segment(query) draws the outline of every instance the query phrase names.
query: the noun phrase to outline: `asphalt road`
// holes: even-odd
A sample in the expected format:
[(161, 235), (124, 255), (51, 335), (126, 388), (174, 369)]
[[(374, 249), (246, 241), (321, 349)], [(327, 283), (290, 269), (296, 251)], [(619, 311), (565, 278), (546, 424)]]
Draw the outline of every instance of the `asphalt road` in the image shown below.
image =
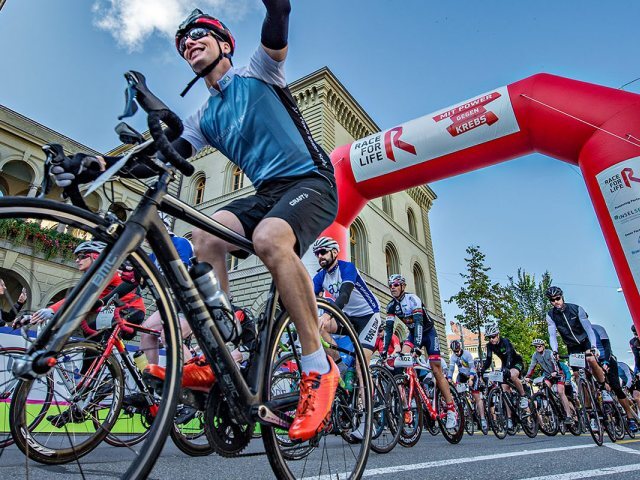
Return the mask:
[[(459, 445), (450, 445), (440, 436), (432, 437), (426, 431), (418, 445), (409, 449), (398, 446), (387, 455), (370, 454), (365, 478), (397, 479), (399, 474), (406, 478), (453, 480), (468, 478), (511, 480), (569, 480), (598, 477), (620, 480), (640, 479), (640, 439), (632, 440), (626, 439), (615, 444), (608, 442), (597, 448), (589, 436), (565, 436), (528, 438), (520, 434), (501, 441), (492, 436), (465, 436)], [(191, 458), (184, 455), (169, 441), (149, 478), (174, 480), (187, 479), (221, 479), (225, 480), (274, 479), (260, 439), (254, 441), (239, 458), (226, 459), (213, 455), (207, 457)], [(32, 462), (27, 465), (23, 456), (15, 447), (8, 447), (0, 457), (0, 470), (5, 478), (19, 479), (26, 478), (33, 479), (82, 478), (76, 465), (43, 466)], [(85, 478), (106, 479), (117, 478), (117, 472), (125, 469), (131, 457), (127, 450), (103, 445), (81, 460)]]

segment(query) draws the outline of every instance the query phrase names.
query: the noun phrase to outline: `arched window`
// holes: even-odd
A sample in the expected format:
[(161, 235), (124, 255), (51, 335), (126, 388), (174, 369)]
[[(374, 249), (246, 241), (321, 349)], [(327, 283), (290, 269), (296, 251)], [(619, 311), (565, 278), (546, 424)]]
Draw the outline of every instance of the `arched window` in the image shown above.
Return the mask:
[(232, 191), (236, 191), (242, 188), (243, 188), (244, 180), (244, 174), (240, 167), (236, 166), (235, 166), (232, 171)]
[(204, 200), (204, 195), (206, 182), (206, 178), (203, 176), (196, 181), (195, 185), (195, 189), (194, 204), (196, 205), (201, 204)]
[(421, 298), (422, 302), (426, 309), (426, 297), (427, 293), (426, 288), (426, 284), (423, 271), (421, 267), (418, 263), (415, 263), (413, 267), (413, 275), (414, 279), (415, 291), (416, 295)]
[(392, 201), (390, 195), (386, 195), (382, 197), (382, 203), (383, 211), (388, 215), (393, 218), (392, 203)]
[(410, 207), (407, 211), (408, 229), (409, 233), (413, 238), (418, 239), (417, 228), (416, 219), (412, 209)]
[(387, 278), (392, 274), (400, 273), (399, 261), (399, 257), (397, 251), (395, 247), (392, 243), (388, 243), (385, 249), (385, 258), (386, 262)]
[(350, 227), (349, 232), (350, 259), (360, 271), (368, 273), (369, 269), (368, 262), (368, 242), (365, 228), (363, 222), (358, 218), (356, 218)]

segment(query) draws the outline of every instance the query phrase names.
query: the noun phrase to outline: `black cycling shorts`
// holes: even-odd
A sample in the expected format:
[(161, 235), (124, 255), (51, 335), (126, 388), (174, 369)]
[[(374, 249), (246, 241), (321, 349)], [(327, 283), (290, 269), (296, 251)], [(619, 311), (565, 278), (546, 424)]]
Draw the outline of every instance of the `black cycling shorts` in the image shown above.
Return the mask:
[(586, 353), (586, 352), (590, 351), (591, 347), (590, 343), (588, 338), (584, 340), (579, 344), (577, 344), (567, 345), (567, 348), (569, 355), (574, 354)]
[[(245, 236), (251, 239), (258, 224), (264, 219), (272, 217), (282, 219), (290, 225), (296, 237), (296, 253), (301, 257), (319, 234), (333, 222), (337, 213), (337, 192), (336, 187), (323, 177), (316, 174), (302, 177), (276, 180), (264, 183), (255, 194), (235, 200), (220, 209), (234, 214), (242, 224)], [(240, 258), (246, 258), (249, 253), (239, 250), (231, 253)]]

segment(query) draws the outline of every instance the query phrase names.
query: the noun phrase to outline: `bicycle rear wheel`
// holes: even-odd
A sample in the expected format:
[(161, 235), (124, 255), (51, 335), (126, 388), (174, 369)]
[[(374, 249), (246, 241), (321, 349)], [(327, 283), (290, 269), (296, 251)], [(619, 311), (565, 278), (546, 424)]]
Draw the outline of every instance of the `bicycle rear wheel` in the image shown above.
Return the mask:
[[(276, 426), (263, 424), (261, 430), (264, 444), (268, 459), (277, 478), (282, 479), (292, 479), (306, 476), (357, 479), (362, 476), (369, 453), (373, 418), (371, 380), (363, 350), (358, 340), (358, 335), (349, 321), (338, 308), (320, 299), (317, 304), (335, 319), (338, 326), (338, 332), (348, 338), (351, 344), (350, 348), (330, 348), (328, 354), (333, 356), (339, 354), (345, 362), (356, 369), (353, 390), (348, 391), (339, 386), (329, 427), (309, 441), (298, 443), (291, 442), (285, 430)], [(293, 378), (287, 385), (291, 392), (282, 393), (281, 387), (273, 388), (280, 384), (281, 377), (274, 369), (278, 356), (279, 344), (286, 331), (286, 327), (292, 322), (287, 312), (282, 312), (278, 317), (271, 336), (265, 372), (264, 402), (275, 407), (277, 400), (282, 402), (275, 413), (288, 421), (293, 420), (299, 394), (298, 385)], [(362, 440), (352, 444), (345, 439), (344, 435), (357, 430), (362, 432)], [(291, 460), (292, 454), (300, 451), (304, 452), (304, 457), (297, 461)]]
[(451, 385), (448, 385), (449, 390), (452, 397), (455, 410), (456, 420), (456, 424), (454, 428), (450, 429), (446, 429), (446, 424), (447, 406), (445, 398), (440, 389), (436, 387), (435, 391), (436, 399), (436, 407), (438, 415), (438, 422), (443, 435), (448, 442), (452, 444), (458, 444), (464, 435), (465, 421), (464, 410), (457, 393)]
[(585, 419), (585, 426), (591, 435), (595, 443), (599, 446), (603, 446), (604, 436), (604, 431), (593, 392), (589, 384), (581, 378), (578, 381), (578, 389)]
[[(108, 256), (119, 234), (119, 229), (108, 229), (116, 220), (107, 220), (90, 212), (59, 202), (21, 197), (2, 197), (0, 201), (0, 255), (9, 252), (15, 257), (14, 270), (29, 293), (24, 312), (32, 312), (73, 293), (67, 292), (71, 286), (91, 284), (92, 278), (79, 272), (73, 259), (73, 251), (78, 244), (89, 239), (101, 241), (107, 245), (102, 255)], [(165, 378), (158, 381), (159, 407), (146, 438), (133, 448), (126, 449), (125, 461), (106, 463), (100, 462), (100, 468), (104, 474), (130, 479), (146, 478), (160, 453), (172, 423), (176, 397), (180, 385), (181, 365), (180, 330), (166, 282), (141, 248), (127, 257), (147, 288), (143, 294), (147, 309), (159, 310), (164, 324), (165, 337), (167, 341), (163, 363), (166, 367)], [(54, 427), (45, 417), (36, 428), (27, 427), (28, 418), (37, 418), (31, 407), (23, 414), (15, 414), (17, 422), (24, 426), (24, 438), (30, 435), (42, 438), (42, 430), (55, 429), (55, 437), (66, 437), (67, 447), (85, 444), (73, 430), (81, 427), (89, 429), (85, 424), (72, 422), (61, 428)], [(81, 458), (76, 455), (75, 467), (70, 463), (64, 475), (80, 474), (81, 469), (91, 469), (92, 460), (90, 455)], [(2, 334), (0, 338), (0, 347), (6, 347), (13, 343), (15, 336)], [(54, 399), (52, 404), (61, 407), (56, 415), (64, 413), (66, 407), (61, 405), (62, 401), (69, 403), (69, 399)], [(97, 421), (101, 436), (109, 423), (98, 417)], [(37, 382), (43, 382), (44, 376), (31, 382), (30, 391), (35, 393)], [(22, 402), (28, 402), (32, 397), (23, 386)], [(113, 432), (105, 432), (115, 436), (121, 421), (119, 417), (113, 426)], [(25, 465), (28, 470), (32, 464), (28, 458)], [(71, 412), (72, 420), (81, 420)], [(67, 434), (68, 430), (73, 440), (69, 442)], [(34, 454), (35, 449), (31, 448), (29, 454)]]

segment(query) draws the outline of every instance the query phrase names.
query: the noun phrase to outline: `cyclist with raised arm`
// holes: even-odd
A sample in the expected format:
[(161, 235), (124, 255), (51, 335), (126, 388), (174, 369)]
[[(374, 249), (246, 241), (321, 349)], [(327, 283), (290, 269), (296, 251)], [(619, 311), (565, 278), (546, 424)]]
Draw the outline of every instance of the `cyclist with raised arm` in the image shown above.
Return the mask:
[[(599, 353), (599, 360), (605, 373), (607, 382), (616, 395), (620, 403), (624, 408), (629, 424), (629, 429), (633, 432), (638, 431), (638, 426), (636, 420), (636, 416), (631, 409), (631, 405), (622, 387), (618, 371), (618, 364), (616, 356), (612, 352), (611, 345), (608, 333), (603, 326), (594, 323), (592, 325), (596, 338), (596, 343)], [(612, 402), (609, 392), (605, 390), (602, 394), (604, 402)]]
[(557, 392), (565, 411), (564, 423), (571, 426), (573, 423), (571, 406), (565, 391), (565, 376), (562, 370), (558, 364), (552, 351), (546, 348), (546, 342), (541, 339), (534, 339), (531, 345), (536, 349), (531, 358), (531, 362), (525, 378), (526, 380), (530, 380), (535, 370), (536, 366), (540, 366), (544, 375), (544, 381), (550, 388), (554, 383), (557, 387)]
[[(337, 210), (337, 194), (332, 165), (328, 156), (314, 140), (287, 86), (284, 74), (284, 64), (288, 49), (289, 0), (263, 0), (267, 12), (261, 34), (261, 42), (246, 67), (236, 68), (232, 63), (236, 39), (220, 20), (197, 9), (178, 27), (175, 39), (176, 49), (196, 75), (184, 91), (183, 95), (202, 77), (209, 94), (201, 109), (186, 120), (183, 135), (172, 144), (181, 157), (189, 157), (207, 145), (214, 147), (242, 169), (256, 189), (256, 194), (230, 202), (212, 216), (216, 221), (252, 240), (255, 252), (272, 275), (282, 301), (296, 327), (302, 348), (300, 394), (297, 412), (289, 430), (290, 439), (298, 441), (309, 440), (327, 426), (339, 378), (338, 368), (322, 347), (317, 322), (317, 305), (311, 280), (300, 258), (315, 239), (334, 220)], [(195, 229), (192, 239), (198, 259), (212, 265), (223, 289), (229, 294), (226, 266), (227, 252), (243, 258), (246, 254), (221, 239)], [(81, 181), (89, 180), (115, 160), (75, 155), (70, 168), (51, 168), (57, 184), (63, 187), (70, 185), (76, 176)]]
[(634, 378), (631, 390), (634, 400), (640, 409), (640, 340), (638, 336), (635, 324), (632, 324), (631, 329), (633, 334), (633, 338), (629, 341), (629, 345), (634, 358), (634, 365), (633, 374)]
[(392, 338), (396, 318), (402, 321), (409, 329), (408, 338), (403, 342), (402, 353), (407, 355), (415, 348), (425, 347), (431, 366), (434, 378), (446, 402), (447, 415), (446, 428), (451, 429), (455, 428), (457, 421), (457, 417), (452, 395), (440, 361), (441, 357), (438, 338), (434, 322), (428, 314), (421, 300), (417, 295), (406, 292), (406, 280), (401, 274), (391, 274), (388, 283), (392, 299), (387, 306), (386, 313), (385, 345), (382, 353), (384, 357)]
[(472, 355), (468, 350), (463, 350), (461, 342), (457, 340), (453, 340), (450, 344), (450, 348), (452, 353), (447, 373), (447, 380), (452, 381), (456, 365), (458, 369), (457, 383), (468, 385), (471, 391), (477, 413), (480, 419), (481, 429), (484, 435), (488, 435), (488, 425), (485, 416), (484, 405), (480, 390), (478, 373), (475, 366), (475, 360)]
[[(485, 330), (485, 336), (489, 341), (486, 345), (486, 350), (487, 354), (482, 367), (482, 372), (486, 371), (491, 366), (494, 353), (501, 361), (504, 381), (510, 379), (513, 384), (520, 395), (520, 408), (524, 409), (528, 408), (528, 402), (520, 377), (524, 370), (524, 362), (522, 357), (515, 349), (513, 345), (508, 338), (500, 336), (500, 329), (495, 325), (488, 325)], [(508, 428), (512, 428), (512, 419), (509, 417), (507, 421)], [(509, 386), (503, 382), (502, 386), (503, 390), (507, 390)]]
[[(598, 384), (601, 391), (606, 391), (604, 372), (597, 361), (598, 350), (596, 346), (596, 337), (587, 314), (581, 306), (575, 304), (565, 303), (562, 290), (555, 286), (551, 286), (546, 290), (546, 295), (553, 307), (548, 312), (546, 318), (551, 348), (556, 356), (558, 352), (557, 334), (559, 333), (567, 348), (569, 355), (576, 354), (585, 354), (587, 362)], [(573, 375), (578, 375), (576, 370)]]

